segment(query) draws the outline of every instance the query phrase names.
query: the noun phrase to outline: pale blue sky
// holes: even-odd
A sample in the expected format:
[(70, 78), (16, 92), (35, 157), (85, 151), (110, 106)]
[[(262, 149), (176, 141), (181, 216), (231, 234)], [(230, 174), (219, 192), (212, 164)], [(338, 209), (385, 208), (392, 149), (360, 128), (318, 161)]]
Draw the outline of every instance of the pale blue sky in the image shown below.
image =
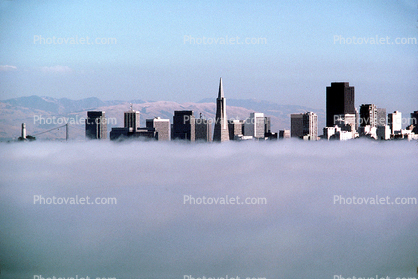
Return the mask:
[[(418, 82), (418, 45), (372, 45), (334, 44), (334, 35), (345, 37), (390, 37), (393, 43), (396, 37), (418, 38), (418, 5), (415, 0), (381, 1), (154, 1), (21, 1), (0, 1), (0, 75), (1, 99), (32, 95), (38, 95), (76, 99), (94, 96), (103, 99), (125, 99), (171, 100), (180, 102), (193, 101), (216, 96), (219, 77), (223, 77), (226, 98), (253, 98), (269, 100), (282, 104), (297, 104), (321, 109), (325, 108), (325, 88), (333, 81), (349, 81), (356, 89), (356, 105), (363, 103), (374, 103), (391, 111), (396, 109), (408, 114), (413, 110), (418, 110), (417, 94)], [(34, 44), (34, 36), (65, 38), (75, 37), (116, 38), (116, 44), (106, 45)], [(186, 35), (198, 38), (240, 37), (242, 41), (246, 38), (265, 38), (267, 43), (255, 45), (202, 45), (183, 43)]]

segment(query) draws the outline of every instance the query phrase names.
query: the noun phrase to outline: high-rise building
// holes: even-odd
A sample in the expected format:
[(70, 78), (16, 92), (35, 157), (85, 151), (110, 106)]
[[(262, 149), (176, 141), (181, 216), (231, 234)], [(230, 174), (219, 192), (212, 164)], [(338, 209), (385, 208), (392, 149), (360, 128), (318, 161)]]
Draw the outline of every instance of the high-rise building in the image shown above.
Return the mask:
[(212, 121), (202, 118), (202, 115), (200, 115), (200, 118), (196, 118), (195, 121), (195, 140), (210, 142), (212, 141)]
[(291, 137), (295, 137), (299, 138), (303, 137), (303, 113), (298, 113), (300, 114), (291, 114)]
[(140, 112), (132, 109), (132, 104), (130, 110), (125, 112), (124, 115), (124, 128), (128, 128), (129, 132), (135, 132), (140, 126)]
[(317, 140), (318, 136), (318, 120), (316, 114), (312, 112), (306, 112), (308, 113), (291, 114), (291, 137), (296, 137), (305, 139), (310, 140)]
[(349, 86), (349, 82), (333, 82), (330, 87), (326, 87), (326, 127), (334, 127), (334, 115), (352, 114), (356, 114), (355, 103), (355, 91), (353, 86)]
[(228, 121), (229, 139), (231, 140), (235, 140), (237, 136), (242, 136), (243, 134), (243, 130), (244, 120), (230, 120)]
[(265, 130), (266, 122), (265, 124), (266, 117), (265, 119), (264, 113), (250, 113), (250, 117), (245, 120), (244, 124), (244, 128), (243, 135), (246, 136), (251, 136), (254, 138), (258, 139), (265, 138)]
[(87, 138), (92, 139), (106, 139), (107, 137), (107, 125), (104, 111), (87, 111), (87, 116), (85, 130), (85, 134)]
[(384, 108), (377, 108), (377, 126), (385, 126), (387, 123), (387, 118), (386, 109)]
[(227, 122), (226, 109), (226, 100), (224, 96), (223, 86), (222, 82), (222, 78), (220, 78), (220, 82), (219, 86), (218, 97), (216, 101), (217, 103), (216, 113), (215, 124), (213, 139), (213, 141), (217, 141), (221, 142), (230, 140), (229, 139), (229, 135)]
[(169, 119), (161, 119), (160, 117), (156, 117), (152, 119), (146, 119), (146, 128), (151, 128), (155, 129), (156, 135), (156, 139), (159, 141), (169, 141), (170, 139), (170, 123)]
[(397, 111), (392, 112), (394, 113), (389, 113), (388, 116), (388, 124), (390, 127), (392, 136), (393, 135), (399, 133), (401, 133), (402, 127), (402, 116), (401, 112)]
[(418, 134), (418, 111), (413, 111), (415, 112), (411, 113), (410, 125), (413, 125), (414, 128), (413, 128), (412, 132), (416, 134)]
[(377, 127), (378, 113), (376, 106), (373, 104), (362, 104), (360, 107), (360, 127), (365, 127), (365, 126), (369, 125), (372, 127)]
[(318, 123), (317, 114), (316, 114), (312, 112), (308, 112), (304, 114), (303, 115), (303, 131), (304, 137), (309, 137), (306, 139), (313, 140), (317, 140), (318, 136)]
[(182, 111), (174, 111), (173, 122), (173, 131), (172, 136), (173, 134), (172, 140), (178, 139), (183, 140), (195, 141), (195, 122), (194, 111), (184, 110)]
[(265, 129), (264, 127), (265, 134), (271, 133), (271, 117), (265, 117)]

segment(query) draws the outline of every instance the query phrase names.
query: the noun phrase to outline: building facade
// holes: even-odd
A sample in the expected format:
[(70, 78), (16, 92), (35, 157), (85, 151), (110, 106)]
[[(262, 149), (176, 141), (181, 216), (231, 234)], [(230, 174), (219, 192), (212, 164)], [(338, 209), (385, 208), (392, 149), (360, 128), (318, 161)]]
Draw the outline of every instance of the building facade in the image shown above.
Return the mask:
[(184, 110), (182, 111), (174, 111), (173, 122), (173, 126), (172, 139), (175, 140), (182, 140), (195, 141), (195, 121), (194, 112), (190, 110)]
[(318, 119), (316, 114), (312, 112), (306, 112), (308, 113), (291, 114), (291, 137), (302, 138), (308, 140), (317, 140), (318, 136)]
[(196, 119), (195, 120), (195, 139), (196, 141), (200, 141), (211, 142), (212, 140), (212, 122), (209, 120), (208, 120), (201, 117)]
[(105, 115), (105, 111), (88, 111), (87, 113), (87, 117), (85, 127), (85, 132), (86, 138), (91, 139), (106, 139), (107, 137), (107, 124)]
[(377, 107), (373, 104), (362, 104), (360, 107), (360, 127), (364, 127), (368, 125), (372, 127), (377, 127), (378, 114)]
[(230, 140), (235, 140), (238, 136), (242, 136), (243, 134), (243, 130), (244, 120), (229, 120), (228, 123), (229, 136)]
[(130, 110), (125, 112), (124, 115), (124, 127), (129, 129), (130, 132), (133, 132), (137, 130), (140, 126), (140, 112), (132, 109), (132, 104)]
[(387, 125), (387, 118), (386, 109), (384, 108), (377, 108), (377, 126), (383, 126)]
[(334, 127), (334, 115), (352, 114), (356, 114), (355, 103), (355, 91), (353, 86), (349, 86), (349, 82), (333, 82), (330, 87), (326, 87), (326, 127)]
[(159, 141), (169, 141), (170, 139), (170, 123), (169, 119), (161, 119), (160, 117), (156, 117), (152, 119), (146, 119), (146, 127), (155, 129), (156, 134), (155, 138)]
[(402, 116), (401, 112), (397, 111), (392, 112), (394, 113), (389, 113), (388, 116), (388, 125), (389, 125), (391, 130), (391, 134), (394, 135), (400, 133), (401, 133), (402, 127)]
[(265, 121), (266, 119), (264, 115), (264, 113), (257, 113), (253, 112), (255, 113), (250, 113), (250, 117), (245, 120), (244, 124), (244, 128), (243, 135), (248, 137), (250, 136), (256, 139), (266, 138), (265, 137), (265, 129), (266, 125)]

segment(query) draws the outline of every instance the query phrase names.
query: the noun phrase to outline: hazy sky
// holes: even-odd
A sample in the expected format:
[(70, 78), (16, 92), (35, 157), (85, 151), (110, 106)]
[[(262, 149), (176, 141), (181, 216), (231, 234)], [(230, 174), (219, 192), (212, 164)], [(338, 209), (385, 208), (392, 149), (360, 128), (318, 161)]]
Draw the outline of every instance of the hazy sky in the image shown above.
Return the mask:
[[(292, 140), (277, 142), (230, 142), (223, 144), (197, 144), (124, 142), (115, 144), (111, 142), (35, 142), (28, 144), (0, 144), (1, 161), (0, 166), (0, 256), (3, 279), (27, 278), (36, 279), (33, 275), (54, 276), (92, 276), (124, 278), (169, 278), (184, 279), (183, 275), (204, 276), (237, 276), (244, 277), (334, 279), (333, 275), (341, 275), (345, 278), (360, 277), (416, 277), (418, 258), (418, 243), (416, 238), (418, 229), (417, 205), (346, 205), (334, 204), (334, 196), (351, 197), (390, 197), (391, 202), (397, 197), (418, 198), (416, 175), (418, 147), (416, 142), (398, 141), (378, 143), (361, 139), (347, 142), (307, 142)], [(117, 205), (33, 205), (34, 195), (46, 197), (117, 197)], [(195, 197), (247, 197), (266, 198), (267, 204), (253, 205), (196, 205), (184, 204), (184, 195)]]
[[(418, 67), (418, 49), (416, 44), (395, 44), (395, 38), (418, 38), (417, 28), (418, 12), (416, 0), (380, 1), (134, 1), (2, 1), (0, 5), (0, 92), (2, 99), (34, 94), (75, 99), (94, 96), (103, 99), (126, 99), (169, 100), (181, 102), (193, 101), (216, 96), (219, 77), (223, 77), (226, 98), (253, 98), (269, 100), (282, 104), (299, 104), (323, 109), (325, 105), (325, 88), (333, 81), (347, 81), (356, 88), (356, 106), (365, 103), (373, 103), (390, 111), (399, 110), (407, 114), (417, 109)], [(347, 44), (334, 43), (335, 36), (343, 38), (389, 38), (390, 44)], [(192, 44), (185, 41), (185, 35), (199, 39), (240, 38), (240, 44)], [(71, 44), (70, 38), (83, 38), (89, 37), (91, 42), (105, 38), (115, 39), (111, 44)], [(245, 38), (265, 38), (263, 44), (245, 44)], [(56, 44), (47, 42), (56, 36)]]

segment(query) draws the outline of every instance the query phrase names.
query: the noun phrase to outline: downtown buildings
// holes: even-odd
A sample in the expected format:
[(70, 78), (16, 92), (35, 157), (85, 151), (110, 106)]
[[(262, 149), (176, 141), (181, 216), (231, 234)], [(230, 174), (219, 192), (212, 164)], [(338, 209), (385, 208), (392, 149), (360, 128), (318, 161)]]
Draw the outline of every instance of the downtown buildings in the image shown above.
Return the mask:
[(120, 140), (128, 138), (137, 138), (145, 140), (176, 140), (193, 142), (197, 141), (206, 142), (222, 142), (232, 140), (256, 140), (277, 139), (277, 133), (271, 133), (271, 118), (264, 115), (264, 113), (250, 113), (249, 117), (243, 120), (237, 119), (227, 119), (226, 107), (226, 99), (224, 95), (223, 85), (221, 77), (219, 84), (218, 93), (216, 100), (216, 115), (214, 119), (205, 119), (200, 112), (199, 118), (196, 118), (193, 110), (180, 110), (174, 111), (173, 119), (171, 125), (169, 119), (162, 119), (158, 117), (151, 119), (146, 119), (146, 127), (140, 128), (140, 112), (132, 109), (132, 104), (130, 110), (124, 113), (124, 127), (113, 127), (110, 134), (110, 140)]
[[(278, 133), (271, 133), (271, 119), (260, 112), (251, 112), (246, 119), (227, 119), (227, 109), (222, 77), (219, 82), (216, 101), (215, 117), (206, 119), (201, 115), (197, 118), (193, 110), (175, 110), (171, 124), (169, 119), (164, 119), (157, 117), (145, 120), (145, 127), (140, 127), (140, 112), (133, 110), (132, 105), (129, 111), (124, 111), (124, 127), (114, 127), (110, 133), (110, 139), (115, 140), (125, 138), (137, 138), (147, 140), (181, 140), (188, 141), (221, 142), (233, 140), (261, 140), (272, 139), (292, 137), (307, 140), (329, 139), (345, 140), (363, 137), (382, 140), (393, 139), (414, 139), (418, 137), (415, 132), (418, 128), (417, 122), (418, 110), (411, 113), (410, 125), (405, 130), (401, 127), (405, 122), (400, 112), (396, 111), (386, 116), (386, 108), (378, 108), (375, 104), (369, 103), (360, 105), (359, 112), (355, 107), (355, 93), (354, 86), (350, 86), (348, 82), (332, 82), (330, 86), (326, 86), (326, 121), (327, 125), (323, 130), (323, 135), (319, 136), (318, 115), (313, 112), (306, 112), (294, 114), (289, 114), (291, 130), (282, 130)], [(90, 111), (87, 118), (91, 120), (86, 125), (86, 136), (90, 138), (105, 139), (107, 127), (100, 119), (106, 119), (102, 111)]]

